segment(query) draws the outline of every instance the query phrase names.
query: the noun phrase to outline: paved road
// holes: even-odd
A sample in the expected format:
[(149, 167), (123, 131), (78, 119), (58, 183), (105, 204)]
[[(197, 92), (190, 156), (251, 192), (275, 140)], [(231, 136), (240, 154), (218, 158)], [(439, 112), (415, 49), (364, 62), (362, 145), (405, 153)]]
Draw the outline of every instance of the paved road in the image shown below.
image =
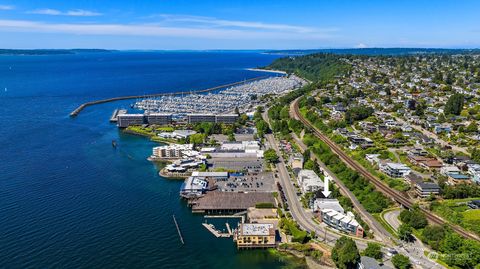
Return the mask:
[(387, 212), (383, 215), (386, 222), (392, 226), (394, 230), (398, 230), (398, 228), (401, 224), (401, 222), (398, 218), (400, 214), (401, 210), (402, 209), (397, 209), (399, 210), (395, 210), (389, 211)]
[[(388, 245), (392, 244), (391, 237), (392, 239), (392, 235), (368, 212), (366, 210), (351, 191), (344, 185), (342, 181), (338, 179), (336, 175), (328, 169), (325, 164), (318, 159), (313, 153), (312, 158), (318, 163), (322, 171), (330, 176), (334, 181), (341, 191), (342, 195), (347, 196), (351, 200), (354, 207), (361, 216), (363, 220), (367, 223), (373, 232), (376, 238)], [(302, 151), (306, 151), (307, 147), (303, 142), (296, 134), (292, 133), (292, 136)], [(290, 117), (299, 120), (293, 112), (294, 108), (293, 107), (294, 103), (292, 102), (290, 105)]]
[[(279, 161), (276, 165), (276, 168), (279, 174), (279, 181), (283, 188), (288, 204), (290, 212), (293, 218), (299, 224), (301, 228), (309, 232), (314, 231), (319, 239), (324, 239), (324, 242), (332, 246), (333, 246), (337, 239), (344, 235), (339, 233), (334, 233), (326, 229), (314, 221), (313, 220), (313, 213), (304, 209), (299, 197), (297, 196), (296, 189), (285, 165), (285, 161), (283, 158), (279, 148), (277, 142), (272, 134), (266, 134), (265, 136), (270, 147), (274, 149), (279, 157)], [(351, 236), (348, 236), (355, 240), (359, 249), (365, 249), (368, 242), (375, 242), (372, 240), (362, 239)], [(268, 123), (268, 118), (265, 112), (261, 115)]]
[[(444, 268), (444, 267), (428, 259), (424, 254), (424, 250), (430, 250), (424, 246), (422, 242), (416, 237), (414, 242), (407, 243), (403, 242), (397, 247), (395, 248), (398, 252), (403, 254), (409, 257), (412, 262), (418, 267), (427, 269), (430, 268)], [(398, 230), (398, 227), (402, 224), (398, 217), (399, 217), (400, 213), (402, 209), (398, 208), (400, 209), (390, 211), (384, 214), (384, 218), (386, 222), (392, 226), (396, 230)]]
[[(347, 196), (351, 200), (353, 205), (356, 210), (361, 216), (364, 221), (368, 224), (374, 235), (378, 240), (387, 245), (392, 245), (391, 239), (392, 235), (369, 213), (366, 210), (363, 206), (354, 195), (333, 172), (330, 171), (327, 166), (312, 154), (312, 159), (316, 161), (319, 165), (322, 171), (330, 176), (339, 188), (342, 195)], [(292, 136), (302, 151), (302, 152), (306, 150), (306, 145), (293, 133)]]

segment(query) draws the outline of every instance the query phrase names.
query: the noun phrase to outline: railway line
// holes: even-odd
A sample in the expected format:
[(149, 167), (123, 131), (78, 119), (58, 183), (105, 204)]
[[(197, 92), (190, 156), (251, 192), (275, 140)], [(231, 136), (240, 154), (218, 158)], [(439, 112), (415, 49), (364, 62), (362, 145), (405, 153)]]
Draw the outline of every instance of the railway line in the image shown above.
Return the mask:
[[(298, 104), (299, 97), (293, 103), (294, 112), (295, 117), (299, 119), (303, 124), (311, 129), (317, 137), (328, 145), (335, 154), (339, 156), (341, 160), (368, 180), (380, 191), (400, 204), (407, 208), (411, 208), (415, 205), (410, 199), (406, 198), (403, 194), (392, 189), (386, 185), (380, 180), (373, 175), (349, 156), (335, 143), (322, 133), (306, 119), (301, 115)], [(480, 237), (468, 232), (459, 226), (448, 223), (449, 226), (455, 231), (462, 236), (469, 239), (480, 241)], [(438, 216), (427, 210), (421, 209), (424, 214), (426, 215), (427, 219), (433, 223), (440, 225), (447, 224), (447, 222)]]

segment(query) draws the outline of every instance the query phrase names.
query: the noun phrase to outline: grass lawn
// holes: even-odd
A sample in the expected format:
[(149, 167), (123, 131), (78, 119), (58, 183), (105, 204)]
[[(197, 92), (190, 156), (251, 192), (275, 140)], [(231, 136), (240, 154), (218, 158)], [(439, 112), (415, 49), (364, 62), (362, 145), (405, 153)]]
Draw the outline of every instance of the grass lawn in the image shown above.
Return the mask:
[(479, 198), (469, 198), (467, 199), (459, 199), (445, 200), (434, 206), (433, 211), (449, 221), (453, 223), (457, 224), (466, 229), (474, 232), (480, 235), (480, 209), (470, 209), (466, 204), (468, 201), (477, 199)]

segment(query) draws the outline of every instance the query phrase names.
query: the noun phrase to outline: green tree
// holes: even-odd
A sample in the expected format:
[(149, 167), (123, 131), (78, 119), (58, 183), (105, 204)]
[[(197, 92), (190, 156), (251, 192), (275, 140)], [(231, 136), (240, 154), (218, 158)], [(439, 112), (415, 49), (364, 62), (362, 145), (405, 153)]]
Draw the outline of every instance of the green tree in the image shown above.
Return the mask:
[(396, 269), (407, 269), (411, 268), (411, 264), (409, 258), (401, 254), (397, 254), (392, 257), (392, 262)]
[(398, 229), (398, 235), (401, 240), (408, 242), (412, 241), (413, 237), (412, 236), (412, 228), (407, 224), (404, 223), (400, 225)]
[(418, 229), (423, 228), (427, 226), (428, 222), (424, 214), (418, 207), (415, 207), (411, 210), (405, 210), (400, 213), (400, 220), (404, 223), (408, 224), (410, 226), (415, 229)]
[(356, 245), (354, 241), (347, 237), (343, 236), (338, 239), (332, 251), (332, 258), (337, 268), (342, 269), (356, 269), (357, 265), (360, 260), (360, 255)]
[(269, 149), (264, 152), (264, 158), (267, 162), (271, 163), (275, 163), (278, 162), (279, 158), (274, 149)]
[(368, 243), (367, 248), (364, 250), (363, 255), (366, 256), (374, 258), (378, 260), (380, 260), (381, 259), (383, 255), (381, 251), (381, 245), (376, 243)]
[(460, 115), (461, 112), (464, 104), (464, 98), (463, 94), (459, 94), (457, 93), (450, 96), (445, 106), (445, 114), (448, 115)]
[(470, 133), (474, 133), (478, 132), (478, 127), (475, 121), (473, 121), (466, 127), (465, 132)]
[(198, 145), (203, 143), (204, 141), (205, 135), (200, 133), (196, 134), (194, 134), (189, 137), (189, 140), (191, 144)]

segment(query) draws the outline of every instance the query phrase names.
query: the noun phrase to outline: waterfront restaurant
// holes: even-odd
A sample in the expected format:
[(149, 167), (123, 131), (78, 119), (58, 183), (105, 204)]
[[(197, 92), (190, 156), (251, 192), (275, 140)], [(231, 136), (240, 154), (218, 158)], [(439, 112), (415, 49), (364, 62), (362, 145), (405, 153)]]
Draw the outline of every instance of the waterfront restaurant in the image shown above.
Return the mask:
[(276, 246), (275, 233), (275, 228), (273, 223), (241, 223), (238, 228), (234, 237), (234, 240), (237, 244), (237, 248), (241, 249), (254, 248), (272, 248)]

